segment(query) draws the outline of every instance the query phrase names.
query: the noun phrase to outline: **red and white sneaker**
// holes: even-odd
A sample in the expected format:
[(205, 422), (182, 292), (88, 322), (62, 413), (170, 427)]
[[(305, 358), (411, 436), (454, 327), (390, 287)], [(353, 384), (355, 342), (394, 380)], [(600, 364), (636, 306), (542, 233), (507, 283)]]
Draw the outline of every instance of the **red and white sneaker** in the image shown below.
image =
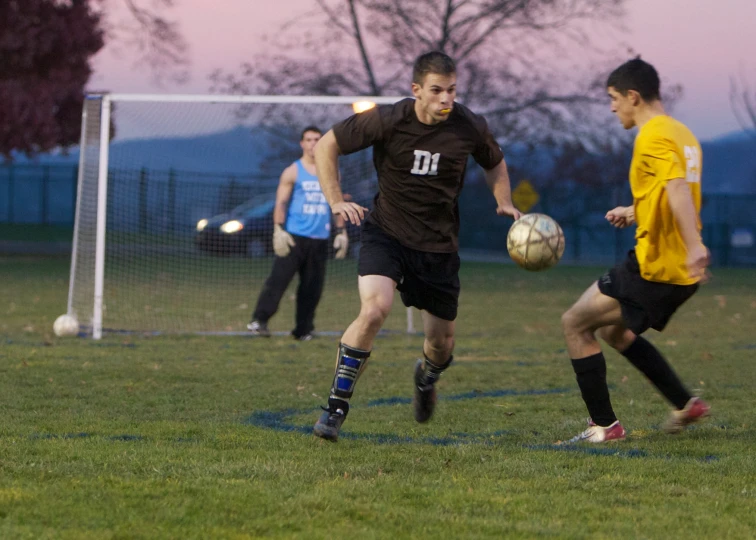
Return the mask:
[(626, 433), (624, 429), (618, 420), (606, 427), (599, 426), (589, 419), (589, 428), (580, 434), (563, 443), (577, 443), (581, 442), (602, 443), (617, 440), (621, 440), (625, 439)]
[(688, 425), (708, 416), (710, 412), (710, 405), (697, 396), (690, 399), (682, 410), (673, 410), (669, 418), (663, 426), (664, 431), (671, 434), (679, 433)]

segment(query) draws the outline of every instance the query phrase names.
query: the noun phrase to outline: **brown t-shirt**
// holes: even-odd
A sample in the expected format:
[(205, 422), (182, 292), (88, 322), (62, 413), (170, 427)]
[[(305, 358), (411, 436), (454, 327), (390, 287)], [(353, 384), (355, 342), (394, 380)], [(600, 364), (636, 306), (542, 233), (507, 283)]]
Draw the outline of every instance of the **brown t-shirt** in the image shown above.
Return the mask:
[(378, 191), (373, 209), (367, 218), (406, 247), (428, 252), (449, 253), (458, 251), (459, 216), (458, 199), (463, 183), (467, 160), (470, 155), (485, 169), (492, 169), (502, 161), (504, 155), (488, 129), (485, 119), (456, 102), (448, 119), (435, 125), (426, 125), (419, 121), (414, 110), (415, 99), (408, 98), (391, 105), (380, 106), (352, 116), (334, 126), (333, 131), (342, 154), (349, 154), (373, 145), (373, 161), (378, 174)]

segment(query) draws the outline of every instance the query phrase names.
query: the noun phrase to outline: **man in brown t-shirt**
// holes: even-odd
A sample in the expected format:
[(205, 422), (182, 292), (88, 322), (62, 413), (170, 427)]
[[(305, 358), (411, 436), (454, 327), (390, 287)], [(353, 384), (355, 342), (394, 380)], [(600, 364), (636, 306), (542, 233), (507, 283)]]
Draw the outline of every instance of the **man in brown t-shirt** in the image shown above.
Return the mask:
[[(429, 52), (418, 57), (414, 66), (411, 98), (356, 114), (337, 124), (321, 138), (315, 149), (316, 168), (320, 184), (333, 213), (358, 226), (364, 220), (359, 258), (360, 313), (343, 335), (339, 346), (336, 371), (327, 406), (314, 427), (315, 435), (335, 442), (347, 413), (354, 386), (366, 364), (375, 338), (391, 309), (395, 289), (399, 290), (404, 304), (422, 309), (425, 337), (422, 359), (418, 360), (415, 370), (414, 414), (418, 423), (430, 420), (436, 401), (435, 382), (452, 361), (455, 323), (460, 285), (458, 246), (459, 218), (458, 200), (469, 155), (482, 167), (497, 204), (496, 213), (519, 218), (520, 214), (512, 204), (509, 178), (501, 150), (490, 132), (484, 119), (454, 101), (456, 93), (456, 65), (444, 52)], [(344, 200), (338, 181), (338, 156), (371, 147), (378, 176), (378, 190), (373, 211), (365, 218), (367, 208)]]

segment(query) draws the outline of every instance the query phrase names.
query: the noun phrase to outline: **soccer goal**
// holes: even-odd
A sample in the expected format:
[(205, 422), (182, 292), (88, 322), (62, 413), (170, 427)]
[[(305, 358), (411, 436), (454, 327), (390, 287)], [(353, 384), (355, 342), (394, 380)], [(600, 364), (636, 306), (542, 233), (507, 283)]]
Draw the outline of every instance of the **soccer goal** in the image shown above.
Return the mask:
[[(76, 210), (67, 313), (77, 318), (82, 332), (98, 340), (105, 332), (166, 333), (244, 333), (259, 293), (272, 265), (272, 211), (279, 177), (283, 169), (301, 156), (300, 133), (305, 126), (315, 125), (325, 132), (335, 123), (351, 114), (359, 102), (392, 103), (401, 98), (391, 97), (167, 95), (105, 94), (88, 96), (83, 109)], [(359, 311), (356, 258), (359, 248), (359, 228), (349, 226), (350, 250), (346, 260), (329, 259), (325, 289), (316, 314), (316, 332), (342, 332)], [(343, 192), (369, 208), (378, 187), (370, 150), (339, 158)], [(294, 325), (295, 295), (298, 282), (296, 276), (269, 325), (274, 332), (288, 333)], [(411, 315), (398, 301), (384, 328), (389, 331), (413, 331)]]

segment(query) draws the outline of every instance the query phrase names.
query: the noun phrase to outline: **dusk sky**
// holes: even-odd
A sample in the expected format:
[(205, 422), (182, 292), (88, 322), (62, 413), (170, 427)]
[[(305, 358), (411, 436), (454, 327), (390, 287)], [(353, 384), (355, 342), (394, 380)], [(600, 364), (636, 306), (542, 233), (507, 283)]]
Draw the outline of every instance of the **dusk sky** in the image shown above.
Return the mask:
[[(627, 32), (619, 34), (619, 38), (657, 67), (665, 81), (680, 83), (684, 88), (684, 96), (673, 114), (687, 124), (703, 141), (740, 129), (731, 107), (729, 97), (730, 77), (744, 72), (756, 92), (756, 0), (628, 0)], [(95, 59), (95, 73), (88, 87), (95, 89), (107, 89), (113, 92), (168, 93), (207, 93), (209, 86), (207, 76), (215, 68), (233, 70), (266, 46), (263, 37), (291, 18), (291, 14), (315, 9), (313, 0), (216, 0), (210, 9), (206, 0), (177, 0), (176, 15), (190, 47), (191, 79), (187, 84), (164, 83), (157, 86), (145, 67), (134, 68), (134, 57), (125, 48), (109, 45)]]

